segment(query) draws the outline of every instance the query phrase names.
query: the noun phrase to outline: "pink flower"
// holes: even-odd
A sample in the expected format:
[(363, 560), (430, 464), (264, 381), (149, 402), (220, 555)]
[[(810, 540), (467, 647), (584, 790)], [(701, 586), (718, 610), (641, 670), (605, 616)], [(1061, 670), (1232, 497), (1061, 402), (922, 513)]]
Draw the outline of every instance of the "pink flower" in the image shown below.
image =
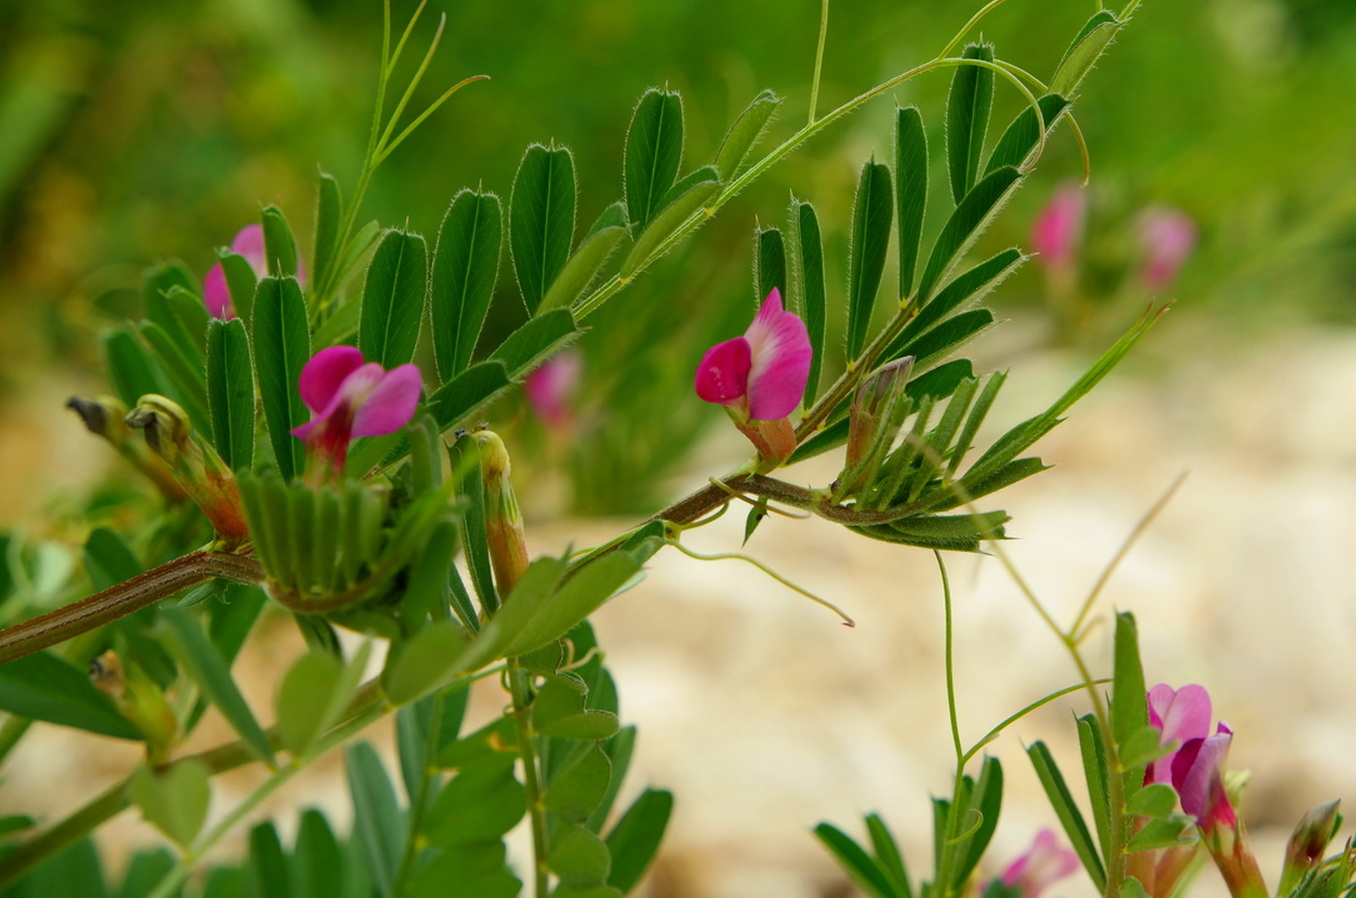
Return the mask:
[(364, 363), (359, 349), (347, 346), (335, 346), (317, 352), (303, 368), (299, 383), (300, 396), (312, 413), (311, 421), (292, 430), (292, 434), (306, 441), (311, 458), (307, 479), (338, 478), (342, 473), (349, 444), (353, 438), (389, 434), (404, 426), (413, 416), (421, 390), (421, 375), (415, 364), (405, 364), (386, 372), (377, 362)]
[(572, 348), (561, 352), (527, 375), (524, 384), (525, 394), (534, 411), (547, 427), (553, 430), (567, 429), (573, 419), (570, 401), (578, 385), (582, 372), (582, 358), (578, 351)]
[[(209, 271), (204, 280), (203, 291), (204, 304), (213, 316), (225, 320), (236, 317), (222, 263), (218, 261)], [(266, 257), (262, 225), (256, 223), (248, 225), (236, 234), (230, 246), (230, 251), (246, 258), (258, 278), (266, 276)]]
[(1085, 209), (1085, 198), (1082, 188), (1075, 183), (1069, 182), (1062, 185), (1034, 221), (1030, 239), (1040, 261), (1050, 270), (1067, 270), (1073, 267), (1082, 232)]
[(1149, 723), (1162, 732), (1160, 744), (1178, 743), (1178, 749), (1152, 763), (1146, 772), (1146, 782), (1172, 782), (1172, 769), (1174, 756), (1188, 741), (1205, 738), (1209, 733), (1212, 710), (1210, 697), (1203, 686), (1192, 684), (1175, 691), (1167, 684), (1158, 684), (1147, 693)]
[(774, 288), (768, 295), (744, 336), (718, 344), (707, 351), (696, 370), (695, 391), (705, 401), (725, 405), (737, 421), (770, 421), (785, 418), (799, 405), (807, 383), (812, 357), (812, 350), (805, 325), (795, 314), (784, 311), (780, 292)]
[(1081, 866), (1076, 852), (1060, 844), (1054, 832), (1047, 828), (1038, 833), (1030, 849), (1010, 864), (1001, 876), (1002, 884), (1011, 889), (1019, 889), (1022, 898), (1034, 898), (1051, 885), (1075, 872)]
[(1138, 240), (1146, 257), (1138, 275), (1150, 289), (1162, 289), (1174, 280), (1179, 270), (1194, 249), (1197, 238), (1197, 231), (1194, 223), (1187, 215), (1179, 210), (1163, 207), (1151, 207), (1141, 214), (1138, 227)]
[[(255, 273), (256, 279), (268, 276), (267, 259), (262, 224), (254, 223), (242, 228), (235, 236), (230, 246), (230, 251), (245, 258)], [(203, 292), (204, 304), (212, 316), (225, 320), (236, 317), (222, 263), (217, 262), (204, 277)], [(300, 257), (297, 261), (297, 280), (304, 284), (306, 280), (305, 268)]]

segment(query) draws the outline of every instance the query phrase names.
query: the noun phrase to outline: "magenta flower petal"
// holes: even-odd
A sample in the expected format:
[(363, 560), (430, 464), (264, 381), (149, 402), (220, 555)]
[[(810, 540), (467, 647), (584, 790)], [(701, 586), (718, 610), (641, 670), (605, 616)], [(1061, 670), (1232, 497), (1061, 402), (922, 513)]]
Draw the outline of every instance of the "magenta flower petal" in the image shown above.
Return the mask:
[(1224, 764), (1232, 738), (1232, 730), (1221, 721), (1214, 736), (1190, 741), (1178, 751), (1172, 765), (1172, 781), (1180, 796), (1183, 811), (1196, 817), (1199, 826), (1204, 830), (1222, 822), (1232, 825), (1234, 813), (1223, 787)]
[(208, 312), (215, 318), (226, 320), (236, 317), (234, 312), (228, 285), (225, 276), (223, 266), (219, 262), (212, 267), (204, 278), (203, 289), (203, 299)]
[(751, 343), (742, 336), (716, 345), (707, 351), (698, 366), (695, 378), (695, 388), (698, 395), (704, 401), (721, 404), (731, 404), (743, 398), (748, 390), (748, 381), (752, 363)]
[(358, 407), (353, 422), (352, 436), (357, 437), (382, 435), (394, 432), (407, 424), (414, 415), (422, 387), (421, 374), (415, 364), (405, 364), (386, 372), (365, 396)]
[(246, 226), (237, 233), (230, 246), (231, 252), (241, 255), (249, 262), (257, 277), (261, 278), (267, 275), (267, 259), (262, 224), (255, 223)]
[(813, 353), (805, 324), (797, 315), (784, 311), (779, 291), (774, 288), (768, 295), (745, 336), (751, 348), (752, 362), (748, 380), (749, 416), (755, 420), (776, 420), (789, 415), (800, 403), (808, 378)]
[[(1192, 684), (1175, 691), (1167, 684), (1158, 684), (1148, 692), (1149, 722), (1163, 733), (1159, 744), (1179, 743), (1179, 748), (1192, 740), (1202, 739), (1208, 736), (1212, 711), (1210, 697), (1203, 686)], [(1171, 782), (1174, 752), (1152, 763), (1147, 780), (1153, 782)]]
[(305, 365), (300, 376), (299, 391), (302, 400), (315, 415), (321, 417), (338, 396), (347, 377), (363, 365), (362, 355), (357, 348), (346, 346), (333, 346), (316, 353)]

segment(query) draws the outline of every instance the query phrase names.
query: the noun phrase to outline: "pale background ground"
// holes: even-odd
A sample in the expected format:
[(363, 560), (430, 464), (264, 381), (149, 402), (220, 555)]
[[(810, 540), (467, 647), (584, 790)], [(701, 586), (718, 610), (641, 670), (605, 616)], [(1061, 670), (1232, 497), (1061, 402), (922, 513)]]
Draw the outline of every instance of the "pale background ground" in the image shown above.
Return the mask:
[[(1349, 413), (1356, 390), (1356, 334), (1303, 330), (1218, 343), (1206, 324), (1174, 312), (1130, 365), (1090, 397), (1040, 448), (1056, 468), (1004, 495), (1001, 506), (1012, 512), (1010, 555), (1060, 619), (1067, 620), (1138, 519), (1184, 470), (1188, 479), (1112, 579), (1096, 609), (1104, 621), (1114, 607), (1137, 613), (1149, 682), (1205, 683), (1236, 733), (1231, 766), (1254, 771), (1245, 813), (1274, 883), (1284, 837), (1305, 809), (1336, 797), (1356, 798), (1356, 552), (1356, 432)], [(948, 791), (951, 758), (942, 680), (941, 593), (932, 554), (853, 538), (825, 522), (773, 519), (756, 534), (749, 551), (796, 582), (844, 606), (858, 620), (856, 630), (740, 562), (698, 563), (667, 551), (656, 557), (648, 580), (598, 613), (595, 623), (621, 689), (623, 717), (642, 733), (628, 790), (647, 784), (674, 789), (679, 799), (665, 852), (651, 883), (651, 898), (804, 898), (853, 895), (808, 830), (825, 819), (858, 836), (862, 814), (879, 810), (906, 844), (915, 873), (928, 872), (929, 796)], [(995, 560), (951, 556), (961, 730), (968, 744), (1020, 706), (1074, 681), (1075, 671)], [(80, 482), (97, 450), (61, 406), (73, 384), (41, 384), (2, 414), (0, 514), (13, 523)], [(135, 761), (125, 745), (46, 727), (10, 759), (0, 786), (0, 812), (48, 808), (54, 820)], [(1037, 828), (1055, 823), (1021, 749), (1039, 737), (1050, 743), (1074, 780), (1071, 714), (1086, 704), (1062, 700), (1014, 727), (994, 747), (1007, 771), (1007, 802), (986, 876), (1028, 844)], [(1077, 362), (1056, 354), (1018, 354), (1020, 335), (1008, 339), (1009, 387), (1023, 407), (1008, 409), (1008, 424), (1048, 403), (1078, 375)], [(268, 707), (277, 676), (296, 650), (288, 626), (279, 625), (279, 638), (241, 658), (258, 707)], [(530, 535), (535, 552), (611, 536), (620, 522), (535, 527)], [(344, 820), (348, 808), (333, 764), (292, 790), (289, 801), (323, 804)], [(688, 486), (735, 463), (744, 449), (729, 433), (715, 436)], [(690, 537), (700, 552), (736, 550), (743, 516), (734, 515)], [(112, 844), (155, 839), (129, 811), (104, 836)], [(213, 804), (221, 815), (252, 779), (224, 777)], [(1105, 626), (1088, 643), (1099, 670), (1107, 670)], [(789, 474), (820, 485), (834, 474), (822, 467)], [(1071, 879), (1055, 895), (1087, 895), (1089, 888)], [(291, 832), (296, 812), (283, 808), (279, 824)], [(1208, 869), (1201, 884), (1220, 894)]]

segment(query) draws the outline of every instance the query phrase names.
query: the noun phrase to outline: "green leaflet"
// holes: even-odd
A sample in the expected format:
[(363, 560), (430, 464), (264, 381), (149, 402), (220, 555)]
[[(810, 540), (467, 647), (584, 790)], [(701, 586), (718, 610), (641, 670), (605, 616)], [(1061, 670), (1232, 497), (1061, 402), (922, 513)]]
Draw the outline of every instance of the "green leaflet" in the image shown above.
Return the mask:
[(391, 229), (381, 240), (369, 265), (364, 286), (358, 332), (358, 348), (367, 362), (376, 361), (388, 370), (411, 361), (417, 342), (427, 288), (427, 251), (423, 236)]
[(494, 194), (463, 189), (454, 197), (440, 228), (432, 275), (430, 306), (435, 361), (440, 378), (446, 384), (468, 369), (488, 310), (496, 281), (502, 240), (502, 215), (499, 199)]
[(308, 420), (309, 415), (298, 392), (300, 374), (311, 353), (307, 313), (299, 285), (294, 278), (265, 278), (260, 282), (256, 296), (252, 334), (256, 377), (265, 419), (278, 470), (286, 480), (300, 474), (304, 466), (304, 445), (289, 432)]
[(253, 462), (255, 427), (255, 397), (252, 360), (244, 322), (238, 319), (223, 321), (214, 319), (208, 324), (206, 365), (207, 375), (207, 396), (215, 449), (229, 468), (248, 471)]
[(749, 155), (761, 137), (782, 99), (770, 90), (762, 90), (738, 117), (727, 132), (718, 150), (714, 164), (723, 182), (728, 182), (742, 172)]
[(847, 353), (849, 359), (857, 360), (865, 344), (888, 250), (894, 206), (889, 166), (871, 160), (863, 165), (854, 201), (852, 238), (849, 256), (849, 294), (847, 336)]
[(759, 303), (763, 302), (772, 289), (778, 289), (783, 299), (784, 306), (789, 308), (789, 299), (787, 289), (787, 266), (785, 245), (781, 231), (775, 228), (759, 229), (756, 236), (757, 249), (755, 275), (756, 298)]
[[(948, 172), (954, 201), (959, 204), (975, 184), (992, 105), (994, 74), (992, 69), (979, 65), (966, 64), (957, 66), (948, 98), (946, 117)], [(991, 63), (994, 58), (993, 45), (985, 43), (966, 45), (961, 58)]]
[(535, 315), (550, 288), (569, 258), (574, 235), (576, 208), (576, 183), (573, 157), (568, 149), (534, 144), (526, 150), (515, 177), (509, 207), (510, 248), (518, 284), (529, 315)]
[(626, 135), (624, 151), (624, 194), (628, 217), (634, 236), (644, 231), (664, 204), (663, 199), (675, 183), (681, 162), (683, 149), (683, 113), (681, 97), (676, 93), (652, 88), (643, 95), (637, 105)]
[(898, 220), (899, 298), (911, 296), (918, 256), (926, 204), (929, 168), (927, 143), (921, 114), (916, 107), (896, 109), (895, 146), (896, 211)]

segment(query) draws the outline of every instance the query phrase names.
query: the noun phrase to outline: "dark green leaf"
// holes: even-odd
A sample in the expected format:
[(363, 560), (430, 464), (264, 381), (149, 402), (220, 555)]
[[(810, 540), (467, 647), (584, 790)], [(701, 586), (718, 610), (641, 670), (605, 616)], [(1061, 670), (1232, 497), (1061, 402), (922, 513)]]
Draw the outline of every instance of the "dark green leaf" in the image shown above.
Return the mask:
[(20, 717), (45, 721), (118, 738), (136, 740), (142, 738), (139, 729), (120, 713), (108, 696), (91, 685), (87, 672), (48, 652), (42, 651), (0, 665), (0, 709)]
[(761, 303), (773, 289), (777, 289), (783, 298), (784, 304), (787, 300), (787, 266), (785, 245), (781, 231), (775, 228), (759, 229), (757, 236), (757, 263), (755, 273), (756, 299)]
[(337, 179), (322, 170), (319, 175), (316, 210), (313, 259), (314, 269), (314, 284), (317, 292), (323, 295), (328, 294), (329, 282), (339, 250), (340, 230), (342, 211), (342, 199)]
[(893, 199), (889, 166), (872, 160), (864, 164), (859, 180), (853, 208), (853, 229), (849, 257), (849, 297), (847, 339), (848, 358), (856, 360), (865, 344), (889, 246), (893, 208)]
[(296, 242), (291, 229), (282, 212), (277, 206), (269, 205), (261, 211), (267, 270), (270, 275), (279, 279), (298, 276), (299, 262)]
[(854, 883), (873, 898), (900, 898), (900, 893), (893, 888), (888, 876), (877, 861), (852, 839), (840, 830), (828, 823), (820, 823), (813, 833), (835, 858)]
[(620, 201), (606, 208), (591, 227), (579, 246), (558, 274), (537, 311), (538, 314), (560, 307), (570, 306), (591, 283), (627, 232), (625, 208)]
[(463, 189), (454, 197), (440, 228), (433, 268), (430, 307), (435, 360), (440, 378), (446, 383), (464, 372), (470, 364), (490, 303), (497, 275), (503, 231), (500, 201), (494, 194)]
[(1082, 763), (1089, 795), (1093, 820), (1103, 857), (1110, 851), (1110, 808), (1108, 794), (1108, 774), (1105, 747), (1102, 741), (1100, 727), (1094, 715), (1089, 713), (1077, 719), (1078, 732)]
[(741, 173), (750, 154), (782, 100), (772, 90), (762, 90), (738, 117), (727, 132), (716, 155), (715, 166), (722, 181), (728, 182)]
[(988, 174), (965, 195), (939, 233), (922, 274), (917, 293), (919, 300), (924, 303), (930, 300), (944, 279), (959, 261), (961, 257), (983, 231), (1019, 182), (1021, 177), (1017, 169), (1005, 166)]
[[(1146, 724), (1131, 735), (1118, 747), (1118, 759), (1123, 770), (1129, 770), (1143, 767), (1172, 752), (1170, 748), (1161, 744), (1162, 733), (1160, 729), (1150, 724)], [(1136, 791), (1132, 788), (1127, 789), (1128, 797), (1134, 797)]]
[(364, 287), (358, 333), (358, 347), (366, 361), (375, 361), (388, 369), (411, 362), (417, 342), (427, 288), (427, 252), (423, 236), (391, 229), (381, 240), (369, 266)]
[(289, 867), (277, 830), (269, 820), (253, 826), (249, 834), (249, 852), (245, 867), (246, 879), (252, 898), (291, 898)]
[(964, 855), (956, 862), (954, 882), (957, 888), (963, 885), (975, 868), (988, 846), (999, 820), (1003, 787), (1003, 776), (1001, 766), (997, 758), (986, 756), (968, 803), (970, 818), (978, 817), (979, 823), (962, 841)]
[(793, 247), (797, 253), (804, 318), (812, 349), (811, 366), (806, 388), (804, 403), (808, 409), (816, 397), (827, 339), (827, 307), (823, 252), (819, 222), (814, 208), (810, 203), (793, 200), (791, 216), (793, 233)]
[(888, 362), (908, 355), (915, 358), (915, 370), (927, 371), (940, 361), (952, 355), (955, 351), (995, 325), (994, 314), (987, 308), (977, 308), (955, 315), (914, 339), (895, 353), (885, 356)]
[(569, 257), (574, 235), (577, 197), (573, 156), (567, 148), (533, 144), (526, 150), (515, 177), (510, 202), (509, 224), (511, 253), (519, 287), (529, 314), (534, 315)]
[(1028, 754), (1049, 800), (1066, 834), (1098, 891), (1105, 890), (1106, 874), (1103, 863), (1082, 816), (1049, 749), (1043, 742), (1038, 741), (1028, 748)]
[[(119, 893), (120, 898), (142, 898), (153, 893), (155, 887), (161, 880), (175, 865), (175, 857), (166, 847), (160, 846), (155, 848), (142, 850), (132, 856), (127, 866)], [(175, 898), (182, 895), (182, 888), (175, 892)]]
[(251, 324), (258, 283), (258, 277), (252, 266), (243, 256), (224, 250), (219, 256), (226, 281), (232, 308), (238, 318), (248, 326)]
[(903, 898), (912, 898), (913, 893), (903, 856), (885, 823), (876, 813), (865, 817), (872, 843), (875, 856), (882, 872), (890, 881), (895, 894)]
[(159, 611), (166, 645), (177, 661), (198, 683), (206, 697), (212, 702), (241, 737), (247, 747), (261, 760), (272, 767), (276, 764), (272, 748), (267, 737), (259, 725), (230, 672), (229, 665), (209, 640), (190, 612), (180, 608), (166, 607)]
[(611, 738), (601, 743), (610, 760), (612, 772), (609, 785), (601, 801), (586, 823), (587, 828), (595, 832), (600, 832), (604, 823), (609, 817), (616, 798), (619, 793), (634, 752), (636, 741), (636, 728), (632, 726), (622, 728)]
[(140, 333), (174, 386), (167, 395), (178, 402), (188, 414), (195, 430), (206, 432), (211, 428), (207, 412), (206, 382), (202, 364), (188, 356), (180, 345), (165, 331), (153, 322), (143, 322), (140, 326)]
[(516, 330), (489, 356), (489, 360), (502, 362), (511, 378), (517, 379), (524, 376), (558, 349), (576, 339), (583, 331), (576, 326), (572, 312), (566, 308), (557, 308), (538, 316)]
[[(956, 67), (948, 99), (946, 121), (948, 172), (954, 201), (959, 204), (975, 184), (992, 105), (994, 70), (981, 65), (963, 64)], [(962, 54), (963, 59), (992, 63), (994, 57), (992, 44), (982, 43), (967, 45)]]
[(336, 898), (342, 894), (343, 866), (341, 848), (323, 813), (314, 809), (307, 809), (301, 816), (294, 852), (294, 868), (297, 898)]
[(919, 251), (927, 194), (929, 170), (927, 142), (921, 114), (916, 107), (896, 109), (895, 150), (896, 206), (898, 220), (899, 298), (911, 296)]
[(604, 884), (609, 876), (611, 863), (608, 846), (596, 835), (581, 827), (566, 825), (556, 829), (552, 834), (547, 862), (549, 867), (560, 879), (562, 886), (591, 886)]
[(248, 338), (243, 321), (238, 320), (222, 321), (213, 319), (209, 324), (206, 362), (207, 378), (207, 396), (211, 418), (213, 443), (226, 466), (239, 470), (248, 470), (253, 462), (255, 427), (255, 395), (252, 362)]
[(171, 310), (168, 298), (169, 294), (176, 289), (193, 294), (199, 294), (200, 286), (193, 275), (182, 262), (176, 261), (155, 266), (143, 273), (142, 296), (144, 306), (145, 318), (170, 332), (177, 332), (179, 325)]
[(107, 527), (97, 527), (89, 534), (84, 547), (84, 562), (94, 588), (100, 591), (132, 578), (143, 572), (145, 568), (119, 536)]
[(170, 333), (183, 338), (190, 356), (196, 361), (202, 362), (206, 349), (206, 332), (208, 324), (213, 318), (206, 308), (202, 297), (199, 292), (177, 287), (170, 290), (165, 298), (176, 326)]
[(427, 814), (425, 832), (430, 842), (441, 847), (468, 845), (499, 839), (516, 825), (525, 813), (525, 789), (514, 777), (515, 753), (498, 751), (459, 765), (458, 774), (446, 784)]
[(361, 741), (345, 747), (344, 757), (349, 787), (353, 802), (355, 837), (361, 847), (381, 896), (390, 896), (396, 872), (399, 867), (406, 828), (393, 786), (377, 753), (369, 743)]
[(506, 866), (504, 844), (497, 839), (473, 844), (461, 845), (440, 852), (415, 875), (412, 886), (408, 893), (409, 898), (518, 898), (522, 884)]
[(309, 419), (308, 414), (297, 390), (301, 371), (311, 354), (307, 314), (300, 288), (295, 279), (266, 278), (260, 282), (256, 296), (253, 325), (253, 346), (256, 377), (265, 419), (279, 472), (287, 481), (300, 474), (304, 465), (304, 445), (289, 432)]
[(706, 168), (697, 171), (703, 178), (690, 186), (685, 192), (675, 198), (656, 215), (650, 225), (637, 239), (622, 263), (619, 274), (623, 278), (630, 278), (642, 268), (663, 255), (671, 248), (662, 246), (676, 228), (704, 206), (716, 193), (720, 186), (714, 175), (714, 169)]
[(1050, 81), (1050, 92), (1073, 98), (1085, 77), (1108, 47), (1122, 26), (1113, 12), (1103, 8), (1093, 15), (1084, 26), (1062, 59)]
[[(1039, 142), (1041, 129), (1034, 110), (1028, 105), (1012, 122), (997, 142), (986, 166), (986, 174), (1005, 166), (1015, 166), (1025, 171)], [(1069, 104), (1065, 98), (1056, 94), (1048, 94), (1037, 99), (1047, 134), (1051, 131)]]
[(652, 88), (643, 95), (637, 105), (627, 132), (624, 151), (624, 193), (628, 216), (634, 234), (640, 234), (660, 210), (663, 198), (676, 180), (683, 153), (683, 113), (681, 97), (676, 93)]
[(464, 500), (462, 532), (468, 569), (474, 589), (486, 615), (493, 615), (500, 606), (500, 599), (493, 580), (485, 518), (484, 490), (478, 446), (472, 438), (462, 436), (448, 451), (454, 471), (461, 472), (463, 476), (460, 493)]
[(609, 787), (612, 777), (612, 766), (608, 757), (599, 746), (594, 745), (567, 767), (553, 776), (547, 786), (544, 803), (547, 810), (568, 822), (581, 824), (585, 822), (601, 802)]
[(508, 656), (523, 654), (560, 637), (617, 593), (630, 585), (640, 572), (642, 566), (626, 552), (616, 552), (576, 569), (545, 603), (534, 608), (525, 602), (520, 610), (508, 611), (512, 595), (496, 617), (496, 621), (508, 614), (504, 624), (508, 639), (503, 653)]
[(167, 392), (163, 378), (142, 346), (126, 329), (119, 328), (109, 332), (104, 339), (105, 361), (118, 397), (129, 408), (134, 407), (141, 396), (152, 393), (163, 394)]
[(903, 354), (903, 347), (953, 312), (984, 297), (1006, 278), (1025, 259), (1020, 251), (1012, 247), (976, 265), (954, 278), (925, 305), (886, 351), (886, 357), (896, 357)]

